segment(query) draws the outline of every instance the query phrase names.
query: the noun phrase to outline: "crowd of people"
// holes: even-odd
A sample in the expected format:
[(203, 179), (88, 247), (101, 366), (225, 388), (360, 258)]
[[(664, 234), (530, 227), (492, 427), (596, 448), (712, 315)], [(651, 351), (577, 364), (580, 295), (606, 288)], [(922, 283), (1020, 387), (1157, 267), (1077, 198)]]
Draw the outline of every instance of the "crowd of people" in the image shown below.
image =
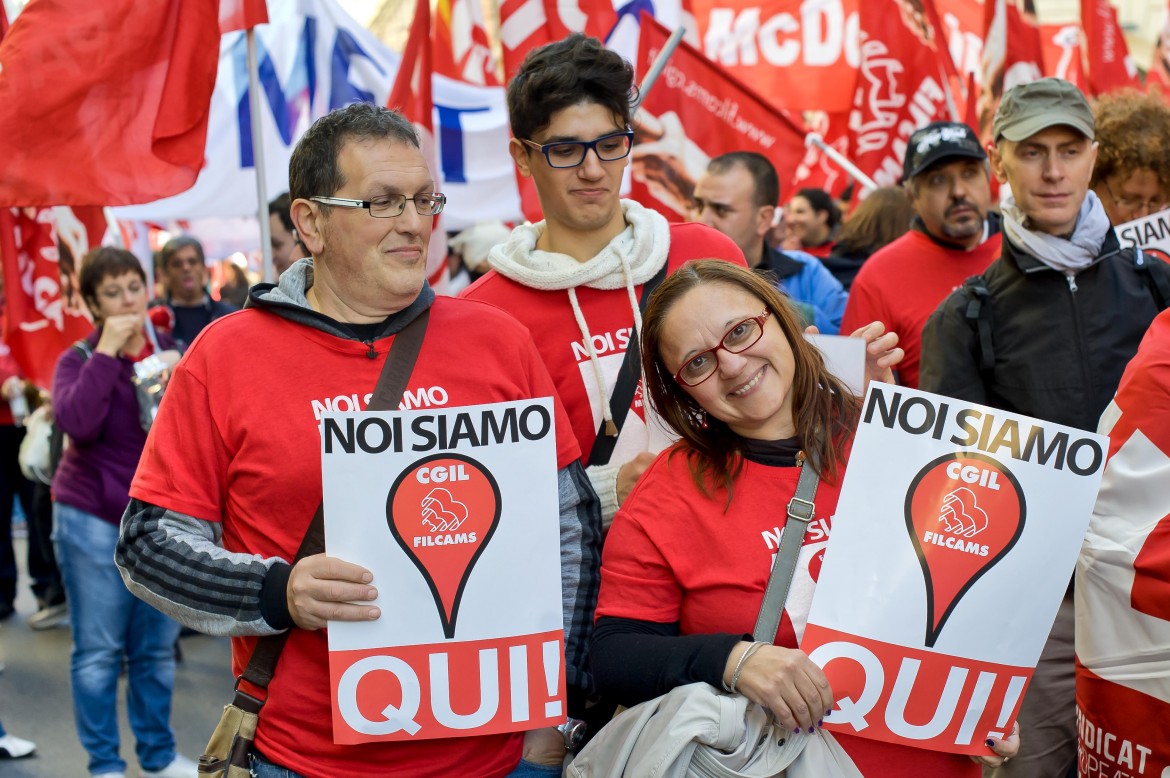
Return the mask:
[[(159, 254), (163, 294), (154, 300), (134, 255), (105, 247), (81, 262), (79, 285), (98, 330), (61, 355), (50, 395), (56, 422), (69, 439), (52, 481), (51, 540), (28, 544), (41, 621), (68, 613), (74, 643), (71, 676), (76, 724), (92, 776), (124, 776), (115, 711), (118, 673), (127, 665), (129, 714), (142, 776), (194, 776), (195, 763), (176, 753), (169, 718), (179, 626), (232, 638), (232, 672), (239, 677), (261, 637), (289, 632), (249, 756), (253, 776), (425, 775), (558, 776), (575, 739), (563, 727), (462, 738), (344, 745), (333, 742), (326, 624), (379, 620), (379, 583), (367, 568), (326, 554), (297, 555), (323, 496), (316, 399), (371, 393), (399, 333), (422, 326), (424, 340), (408, 386), (444, 388), (449, 407), (554, 397), (567, 717), (596, 733), (615, 712), (695, 681), (742, 693), (791, 731), (817, 729), (836, 698), (824, 674), (799, 647), (816, 583), (806, 575), (790, 594), (774, 641), (748, 640), (772, 566), (771, 552), (758, 542), (810, 466), (820, 478), (814, 517), (831, 526), (861, 403), (804, 336), (808, 328), (863, 340), (867, 376), (1094, 431), (1146, 329), (1170, 301), (1170, 271), (1161, 261), (1120, 245), (1112, 226), (1163, 209), (1170, 200), (1170, 107), (1131, 93), (1103, 99), (1094, 107), (1068, 82), (1043, 78), (1005, 93), (986, 147), (964, 123), (938, 121), (914, 132), (907, 145), (901, 186), (873, 191), (846, 214), (826, 191), (804, 189), (786, 198), (771, 161), (748, 151), (715, 156), (695, 185), (690, 223), (676, 223), (619, 193), (632, 148), (633, 69), (595, 39), (574, 35), (531, 52), (507, 88), (512, 158), (537, 191), (545, 219), (510, 230), (481, 224), (451, 242), (461, 259), (459, 296), (437, 296), (424, 279), (432, 221), (445, 205), (411, 124), (394, 111), (359, 102), (325, 115), (299, 140), (290, 163), (289, 192), (269, 207), (277, 283), (252, 286), (242, 312), (207, 295), (203, 248), (193, 238), (173, 238)], [(1069, 589), (1014, 728), (973, 758), (837, 734), (845, 753), (866, 776), (1070, 776), (1076, 763), (1072, 595)], [(0, 620), (12, 616), (16, 567), (6, 530), (15, 493), (44, 527), (30, 489), (5, 463), (0, 552)], [(166, 401), (150, 405), (147, 363), (163, 365)], [(0, 730), (0, 757), (31, 754), (33, 745)], [(0, 454), (6, 457), (23, 432), (0, 415)]]

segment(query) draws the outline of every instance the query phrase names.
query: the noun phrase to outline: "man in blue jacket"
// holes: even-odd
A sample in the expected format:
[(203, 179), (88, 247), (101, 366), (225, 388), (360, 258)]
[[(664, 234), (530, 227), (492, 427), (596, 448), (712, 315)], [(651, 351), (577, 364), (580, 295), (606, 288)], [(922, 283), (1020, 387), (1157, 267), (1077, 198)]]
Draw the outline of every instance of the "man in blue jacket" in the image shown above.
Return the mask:
[(801, 309), (807, 320), (825, 334), (838, 334), (847, 298), (847, 292), (820, 260), (805, 252), (791, 251), (783, 252), (766, 244), (765, 235), (772, 226), (780, 196), (779, 180), (776, 170), (767, 158), (755, 152), (737, 151), (713, 158), (694, 190), (693, 218), (727, 235), (741, 248), (750, 268), (773, 275), (779, 289), (787, 294)]

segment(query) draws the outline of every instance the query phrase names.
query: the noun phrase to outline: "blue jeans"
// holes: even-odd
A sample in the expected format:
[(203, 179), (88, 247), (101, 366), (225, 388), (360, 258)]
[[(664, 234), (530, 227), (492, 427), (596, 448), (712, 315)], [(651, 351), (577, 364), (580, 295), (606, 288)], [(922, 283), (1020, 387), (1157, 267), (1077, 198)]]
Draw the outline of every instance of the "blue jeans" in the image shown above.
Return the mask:
[[(299, 774), (273, 763), (254, 750), (251, 754), (251, 765), (253, 778), (303, 778)], [(563, 771), (561, 766), (547, 766), (537, 765), (521, 760), (516, 769), (509, 774), (508, 778), (549, 778), (553, 776), (561, 776)]]
[(555, 776), (560, 777), (563, 773), (563, 767), (560, 765), (548, 766), (535, 764), (522, 759), (516, 767), (509, 775), (508, 778), (550, 778)]
[(89, 755), (89, 773), (125, 771), (126, 763), (120, 758), (117, 710), (117, 684), (124, 657), (128, 668), (127, 702), (129, 723), (136, 739), (136, 752), (141, 769), (154, 771), (164, 769), (175, 758), (175, 738), (169, 723), (175, 672), (175, 643), (179, 634), (179, 624), (128, 592), (113, 560), (118, 528), (98, 517), (65, 504), (54, 503), (54, 543), (69, 602), (73, 641), (71, 680), (75, 720), (80, 740)]

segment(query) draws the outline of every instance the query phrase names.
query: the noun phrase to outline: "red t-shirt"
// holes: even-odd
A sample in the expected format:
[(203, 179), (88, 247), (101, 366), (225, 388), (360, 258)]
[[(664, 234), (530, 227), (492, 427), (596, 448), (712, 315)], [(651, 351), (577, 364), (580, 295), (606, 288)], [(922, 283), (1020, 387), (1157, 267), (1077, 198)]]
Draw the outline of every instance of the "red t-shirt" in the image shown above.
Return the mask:
[[(503, 309), (529, 328), (569, 415), (574, 433), (586, 460), (591, 452), (602, 417), (601, 400), (590, 359), (566, 290), (543, 290), (527, 287), (492, 270), (463, 292), (462, 297), (489, 302)], [(576, 287), (577, 300), (589, 328), (608, 392), (612, 393), (633, 332), (634, 320), (627, 291)], [(728, 237), (706, 226), (687, 223), (670, 225), (669, 273), (691, 259), (718, 258), (747, 267), (741, 251)], [(625, 462), (641, 451), (662, 449), (673, 436), (654, 424), (646, 425), (646, 414), (639, 387), (610, 461)], [(635, 295), (640, 300), (642, 285), (635, 287)]]
[(968, 277), (982, 273), (1000, 254), (1002, 233), (996, 233), (971, 251), (944, 248), (919, 230), (912, 230), (872, 255), (862, 266), (851, 288), (841, 326), (841, 333), (851, 332), (874, 321), (880, 321), (899, 336), (899, 344), (905, 351), (905, 358), (897, 367), (900, 384), (918, 388), (922, 330), (929, 317), (944, 299)]
[[(164, 406), (186, 408), (186, 413), (162, 413), (153, 428), (131, 490), (132, 497), (223, 525), (223, 544), (226, 550), (292, 560), (323, 495), (318, 414), (326, 410), (365, 410), (393, 338), (375, 341), (378, 358), (368, 358), (369, 346), (292, 323), (263, 310), (247, 310), (214, 322), (202, 331), (168, 385)], [(503, 776), (516, 766), (523, 734), (341, 746), (333, 744), (326, 630), (309, 631), (294, 629), (281, 657), (259, 725), (256, 746), (271, 760), (312, 778), (365, 775), (438, 776)], [(489, 305), (440, 297), (433, 304), (425, 340), (410, 379), (404, 403), (409, 407), (448, 407), (552, 396), (556, 393), (528, 333), (512, 319)], [(558, 468), (567, 466), (581, 456), (562, 407), (555, 401)], [(233, 638), (233, 674), (241, 674), (257, 638)]]
[[(795, 492), (800, 469), (765, 466), (747, 460), (734, 484), (731, 504), (725, 509), (726, 493), (721, 491), (705, 498), (693, 483), (687, 464), (681, 444), (661, 454), (638, 482), (616, 516), (604, 547), (601, 588), (596, 615), (665, 623), (679, 622), (681, 634), (752, 633), (785, 522), (785, 507)], [(865, 776), (920, 778), (978, 778), (981, 769), (965, 756), (941, 753), (833, 733)], [(775, 643), (796, 648), (804, 630), (839, 495), (839, 486), (822, 481), (817, 491), (815, 517), (807, 529)]]

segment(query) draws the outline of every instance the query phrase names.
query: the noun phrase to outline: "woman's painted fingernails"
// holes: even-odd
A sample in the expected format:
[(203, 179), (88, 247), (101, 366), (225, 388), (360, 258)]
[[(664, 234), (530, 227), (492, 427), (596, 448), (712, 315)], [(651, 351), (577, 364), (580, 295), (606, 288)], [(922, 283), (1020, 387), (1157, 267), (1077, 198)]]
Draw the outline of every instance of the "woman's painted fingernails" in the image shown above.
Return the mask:
[(817, 726), (819, 727), (823, 727), (824, 723), (823, 719), (821, 719), (820, 721), (819, 719)]
[(986, 745), (990, 748), (994, 748), (996, 744), (994, 740), (989, 738), (985, 742)]

